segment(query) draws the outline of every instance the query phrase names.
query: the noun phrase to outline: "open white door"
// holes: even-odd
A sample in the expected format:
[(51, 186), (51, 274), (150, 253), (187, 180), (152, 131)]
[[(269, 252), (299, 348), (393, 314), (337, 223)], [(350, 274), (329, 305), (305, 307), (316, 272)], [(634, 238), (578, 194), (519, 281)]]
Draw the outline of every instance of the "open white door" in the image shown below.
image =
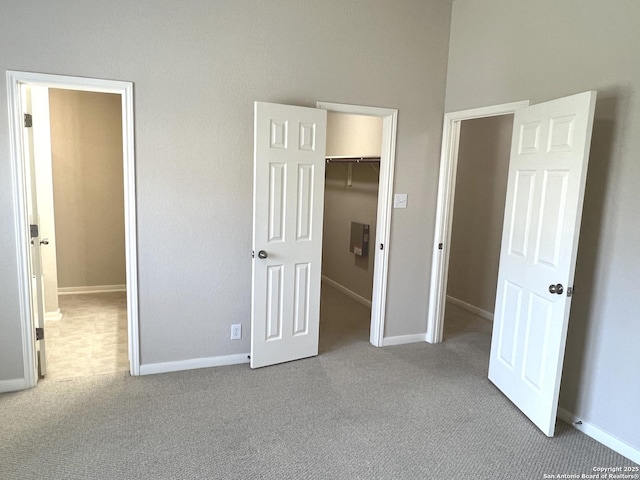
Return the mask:
[(256, 102), (254, 114), (254, 170), (252, 290), (251, 369), (317, 355), (318, 350), (322, 244), (326, 126), (326, 110)]
[(596, 96), (596, 92), (587, 92), (520, 109), (515, 112), (496, 302), (488, 378), (549, 437), (554, 435), (559, 392), (570, 307)]
[(34, 337), (37, 343), (34, 347), (37, 363), (37, 371), (41, 377), (45, 377), (47, 368), (46, 359), (46, 348), (44, 334), (45, 311), (44, 306), (44, 295), (42, 266), (41, 245), (47, 245), (49, 240), (40, 238), (37, 192), (35, 152), (31, 115), (32, 107), (31, 91), (28, 87), (22, 86), (22, 106), (24, 114), (23, 143), (24, 161), (29, 173), (29, 181), (27, 187), (27, 204), (30, 226), (30, 256), (31, 296), (32, 327), (35, 331)]

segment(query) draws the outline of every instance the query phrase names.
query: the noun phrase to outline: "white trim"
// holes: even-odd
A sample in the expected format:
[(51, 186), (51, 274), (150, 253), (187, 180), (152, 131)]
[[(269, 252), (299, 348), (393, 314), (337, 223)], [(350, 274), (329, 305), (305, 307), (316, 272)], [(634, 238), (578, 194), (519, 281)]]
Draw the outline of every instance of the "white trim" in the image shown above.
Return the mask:
[(558, 407), (557, 414), (558, 418), (569, 424), (586, 435), (636, 463), (640, 465), (640, 450), (620, 440), (609, 433), (583, 420), (561, 407)]
[(470, 312), (483, 318), (488, 320), (493, 321), (494, 317), (494, 314), (475, 306), (451, 296), (447, 295), (446, 297), (446, 301), (455, 305)]
[(12, 392), (26, 389), (30, 387), (29, 383), (27, 382), (26, 378), (16, 379), (6, 380), (0, 381), (0, 393)]
[(19, 311), (21, 322), (21, 335), (23, 359), (24, 388), (29, 388), (35, 386), (37, 381), (37, 374), (35, 343), (33, 336), (34, 325), (31, 304), (31, 283), (28, 220), (25, 172), (23, 158), (23, 137), (20, 83), (12, 72), (6, 71), (7, 89), (7, 100), (9, 110), (10, 146), (14, 203), (14, 219), (17, 265)]
[(344, 294), (348, 296), (357, 302), (361, 304), (370, 308), (372, 307), (372, 302), (335, 281), (324, 275), (321, 276), (322, 282), (338, 290)]
[(45, 322), (54, 321), (58, 321), (62, 319), (63, 315), (59, 308), (54, 311), (49, 312), (45, 312)]
[(119, 292), (127, 291), (127, 287), (124, 283), (123, 285), (106, 285), (88, 286), (66, 287), (58, 287), (58, 295), (85, 294), (96, 293)]
[[(382, 142), (379, 181), (377, 214), (374, 271), (370, 339), (371, 344), (378, 347), (383, 346), (386, 308), (391, 216), (393, 201), (393, 186), (396, 144), (398, 110), (396, 109), (340, 104), (327, 102), (318, 102), (315, 106), (334, 112), (381, 117), (383, 121), (382, 134)], [(383, 248), (379, 248), (382, 244)]]
[(388, 346), (401, 345), (413, 343), (425, 342), (425, 333), (419, 334), (404, 335), (391, 337), (385, 337), (383, 340), (383, 346)]
[(26, 176), (23, 159), (22, 142), (22, 111), (20, 89), (23, 84), (65, 89), (120, 94), (122, 101), (122, 116), (125, 228), (125, 238), (129, 358), (131, 375), (139, 375), (139, 343), (136, 216), (133, 87), (132, 82), (127, 82), (16, 71), (6, 71), (10, 134), (10, 149), (12, 165), (15, 235), (17, 259), (18, 281), (24, 371), (26, 388), (35, 386), (37, 381), (30, 297), (31, 286), (28, 226), (28, 217), (25, 186)]
[(214, 367), (249, 363), (249, 353), (237, 354), (184, 360), (140, 365), (140, 375), (147, 375), (171, 372)]
[[(429, 296), (429, 303), (426, 340), (431, 343), (438, 343), (442, 342), (446, 291), (447, 284), (453, 210), (455, 193), (455, 182), (457, 170), (460, 125), (463, 120), (488, 117), (515, 113), (517, 109), (529, 106), (529, 100), (448, 113), (445, 113), (444, 118), (439, 180), (435, 230), (434, 234), (431, 278)], [(442, 249), (437, 248), (439, 244), (443, 245)]]
[(133, 83), (127, 82), (121, 93), (123, 129), (123, 173), (124, 195), (125, 235), (125, 251), (128, 321), (128, 344), (130, 368), (130, 375), (135, 376), (140, 375), (140, 358), (138, 289), (137, 223), (136, 196), (134, 110)]

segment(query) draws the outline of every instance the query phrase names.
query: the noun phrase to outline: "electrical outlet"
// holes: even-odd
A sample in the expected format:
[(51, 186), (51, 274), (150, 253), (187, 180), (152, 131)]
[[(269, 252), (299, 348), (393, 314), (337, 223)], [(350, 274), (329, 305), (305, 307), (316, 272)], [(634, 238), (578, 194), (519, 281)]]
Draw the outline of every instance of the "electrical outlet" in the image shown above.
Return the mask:
[(241, 339), (242, 337), (242, 328), (241, 324), (232, 324), (231, 327), (231, 339), (234, 340)]

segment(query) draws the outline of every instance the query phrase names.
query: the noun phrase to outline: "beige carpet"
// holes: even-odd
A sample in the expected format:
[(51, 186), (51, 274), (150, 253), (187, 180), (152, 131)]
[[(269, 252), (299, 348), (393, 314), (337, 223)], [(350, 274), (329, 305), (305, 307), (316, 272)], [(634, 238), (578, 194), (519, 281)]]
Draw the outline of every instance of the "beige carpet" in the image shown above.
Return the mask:
[(241, 365), (132, 378), (123, 374), (88, 377), (64, 382), (51, 381), (29, 391), (0, 395), (0, 479), (225, 479), (323, 480), (386, 479), (540, 479), (546, 475), (581, 475), (598, 466), (633, 466), (629, 461), (560, 421), (555, 439), (545, 438), (486, 378), (489, 336), (481, 328), (461, 329), (440, 345), (416, 344), (375, 349), (368, 344), (368, 310), (330, 288), (323, 288), (320, 356), (257, 370)]

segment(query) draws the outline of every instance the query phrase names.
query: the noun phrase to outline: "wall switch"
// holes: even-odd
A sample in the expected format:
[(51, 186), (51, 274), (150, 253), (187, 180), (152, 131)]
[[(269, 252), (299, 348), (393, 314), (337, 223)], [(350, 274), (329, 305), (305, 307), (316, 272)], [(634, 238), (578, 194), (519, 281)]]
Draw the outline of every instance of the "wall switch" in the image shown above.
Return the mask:
[(408, 195), (406, 194), (395, 194), (394, 197), (394, 208), (407, 208), (407, 201)]
[(231, 338), (232, 340), (241, 339), (242, 337), (242, 328), (241, 324), (232, 324), (231, 329)]

